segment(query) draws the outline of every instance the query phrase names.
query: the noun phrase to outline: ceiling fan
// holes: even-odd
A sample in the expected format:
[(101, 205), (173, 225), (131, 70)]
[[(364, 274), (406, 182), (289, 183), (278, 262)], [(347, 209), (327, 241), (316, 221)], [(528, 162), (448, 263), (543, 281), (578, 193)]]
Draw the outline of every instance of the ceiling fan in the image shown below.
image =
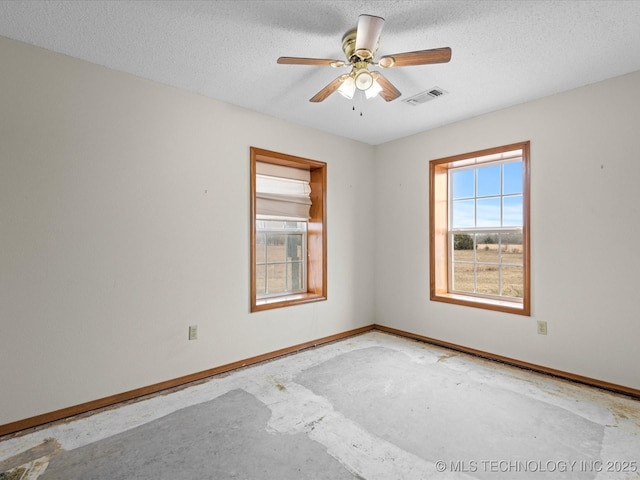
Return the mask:
[(364, 92), (367, 98), (372, 98), (379, 94), (387, 103), (401, 96), (401, 92), (378, 71), (370, 71), (369, 66), (376, 66), (386, 68), (443, 63), (449, 62), (451, 58), (451, 51), (449, 47), (415, 51), (382, 56), (376, 63), (374, 57), (379, 45), (380, 35), (385, 21), (381, 17), (363, 14), (359, 16), (357, 28), (349, 31), (342, 37), (342, 48), (348, 61), (332, 59), (327, 59), (296, 57), (281, 57), (277, 59), (278, 64), (342, 67), (351, 67), (350, 73), (341, 75), (331, 82), (310, 99), (311, 102), (321, 102), (337, 90), (341, 94), (350, 100), (358, 89)]

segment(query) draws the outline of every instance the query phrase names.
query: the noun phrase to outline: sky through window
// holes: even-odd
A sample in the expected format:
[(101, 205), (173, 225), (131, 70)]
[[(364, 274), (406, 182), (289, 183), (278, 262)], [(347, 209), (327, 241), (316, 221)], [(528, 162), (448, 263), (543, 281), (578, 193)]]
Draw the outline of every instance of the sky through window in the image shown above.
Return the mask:
[(452, 193), (453, 199), (452, 224), (453, 228), (471, 228), (516, 227), (523, 225), (523, 205), (522, 160), (516, 160), (504, 163), (482, 167), (465, 168), (452, 172)]

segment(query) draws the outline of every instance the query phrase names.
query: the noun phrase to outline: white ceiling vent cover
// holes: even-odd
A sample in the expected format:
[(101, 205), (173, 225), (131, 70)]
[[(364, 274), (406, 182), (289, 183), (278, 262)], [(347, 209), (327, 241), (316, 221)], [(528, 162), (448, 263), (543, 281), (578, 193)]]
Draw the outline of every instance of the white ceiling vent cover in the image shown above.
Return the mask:
[(419, 105), (449, 93), (439, 87), (434, 87), (428, 90), (417, 94), (409, 98), (403, 100), (404, 103), (415, 106)]

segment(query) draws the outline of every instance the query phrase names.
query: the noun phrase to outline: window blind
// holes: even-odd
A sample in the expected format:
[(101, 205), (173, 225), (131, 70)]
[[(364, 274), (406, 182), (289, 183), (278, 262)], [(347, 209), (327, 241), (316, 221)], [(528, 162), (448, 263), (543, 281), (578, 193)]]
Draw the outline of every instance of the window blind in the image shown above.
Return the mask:
[(260, 162), (256, 162), (256, 214), (262, 216), (308, 220), (311, 203), (310, 196), (310, 174), (308, 170)]

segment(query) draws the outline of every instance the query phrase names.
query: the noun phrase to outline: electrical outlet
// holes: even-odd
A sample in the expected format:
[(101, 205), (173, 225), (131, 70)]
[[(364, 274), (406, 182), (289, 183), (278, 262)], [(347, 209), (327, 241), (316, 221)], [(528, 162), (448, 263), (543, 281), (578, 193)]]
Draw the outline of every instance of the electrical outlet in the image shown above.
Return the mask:
[(547, 335), (547, 322), (538, 320), (537, 323), (537, 333), (541, 335)]
[(196, 340), (198, 337), (198, 326), (196, 325), (192, 325), (190, 326), (189, 327), (189, 340)]

